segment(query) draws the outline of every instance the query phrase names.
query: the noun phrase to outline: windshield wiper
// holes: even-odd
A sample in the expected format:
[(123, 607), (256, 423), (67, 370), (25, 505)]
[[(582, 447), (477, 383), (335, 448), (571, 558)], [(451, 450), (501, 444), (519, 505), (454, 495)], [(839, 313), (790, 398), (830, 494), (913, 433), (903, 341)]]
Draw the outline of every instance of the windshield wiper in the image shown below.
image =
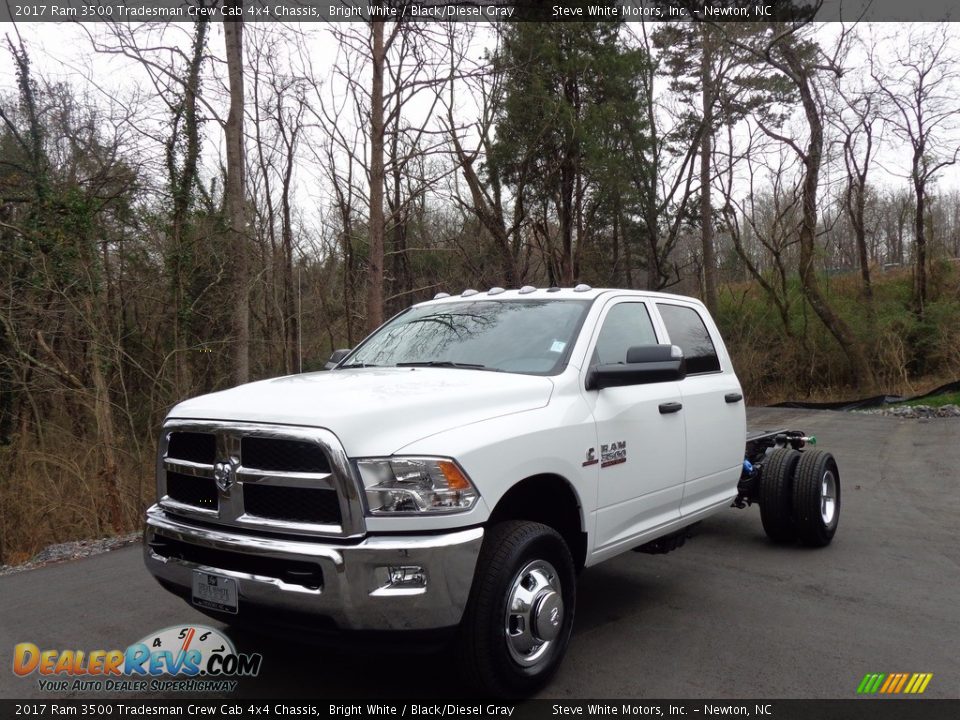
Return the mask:
[(351, 363), (349, 364), (337, 366), (335, 369), (362, 368), (375, 367), (381, 367), (380, 365), (365, 363)]
[(474, 369), (493, 371), (500, 371), (495, 368), (490, 368), (482, 364), (466, 363), (457, 362), (445, 360), (435, 360), (431, 361), (422, 361), (404, 362), (396, 363), (396, 367), (442, 367), (451, 368)]

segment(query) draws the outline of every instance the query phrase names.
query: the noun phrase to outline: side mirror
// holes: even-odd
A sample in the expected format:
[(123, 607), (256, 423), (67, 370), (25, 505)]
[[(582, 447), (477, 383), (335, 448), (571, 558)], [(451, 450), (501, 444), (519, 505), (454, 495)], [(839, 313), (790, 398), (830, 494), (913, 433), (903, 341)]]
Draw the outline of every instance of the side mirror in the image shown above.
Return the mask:
[(338, 349), (333, 352), (324, 367), (324, 370), (330, 370), (337, 366), (352, 350), (349, 348), (344, 349)]
[(627, 350), (626, 363), (596, 365), (589, 370), (586, 383), (586, 390), (598, 390), (607, 387), (616, 387), (682, 380), (686, 374), (686, 367), (681, 348), (674, 345), (646, 345), (632, 347)]

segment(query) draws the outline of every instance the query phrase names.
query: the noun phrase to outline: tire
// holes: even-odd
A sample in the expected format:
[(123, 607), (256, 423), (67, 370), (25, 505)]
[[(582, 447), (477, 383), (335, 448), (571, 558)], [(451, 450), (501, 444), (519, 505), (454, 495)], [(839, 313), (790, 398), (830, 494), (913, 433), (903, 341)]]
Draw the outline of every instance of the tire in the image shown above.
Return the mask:
[(781, 448), (773, 451), (763, 465), (760, 485), (759, 500), (762, 525), (768, 537), (774, 542), (787, 543), (796, 541), (798, 534), (794, 521), (793, 506), (793, 486), (795, 470), (801, 458), (801, 454), (795, 450), (787, 448)]
[[(489, 530), (482, 546), (460, 633), (458, 652), (461, 668), (468, 681), (482, 694), (500, 697), (522, 697), (528, 695), (546, 683), (557, 669), (566, 651), (574, 619), (576, 595), (574, 563), (566, 543), (555, 530), (543, 524), (523, 521), (509, 521), (495, 525)], [(526, 612), (515, 612), (525, 598), (529, 607)]]
[(830, 453), (820, 450), (809, 450), (803, 452), (796, 470), (793, 491), (793, 518), (800, 539), (803, 544), (814, 547), (822, 547), (831, 543), (838, 526), (841, 502), (840, 477), (837, 464)]

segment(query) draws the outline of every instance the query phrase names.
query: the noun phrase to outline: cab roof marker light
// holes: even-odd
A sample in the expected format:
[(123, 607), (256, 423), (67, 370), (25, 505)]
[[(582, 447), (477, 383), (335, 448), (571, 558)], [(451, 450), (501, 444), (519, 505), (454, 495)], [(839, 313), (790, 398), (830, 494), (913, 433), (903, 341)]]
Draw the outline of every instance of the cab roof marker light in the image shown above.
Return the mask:
[(574, 292), (586, 292), (592, 290), (592, 288), (590, 285), (581, 283), (574, 287)]
[(547, 288), (546, 292), (551, 293), (555, 292), (559, 292), (562, 288), (555, 286)]
[(490, 289), (487, 294), (492, 296), (493, 295), (497, 295), (502, 293), (505, 292), (505, 289), (501, 287), (497, 286)]
[(524, 285), (526, 286), (521, 287), (519, 291), (520, 295), (528, 294), (536, 291), (536, 287), (528, 285)]
[(449, 298), (451, 294), (444, 292), (440, 292), (435, 295), (433, 299), (436, 300), (440, 299)]
[(478, 291), (474, 289), (466, 289), (461, 293), (461, 297), (469, 297), (478, 294)]

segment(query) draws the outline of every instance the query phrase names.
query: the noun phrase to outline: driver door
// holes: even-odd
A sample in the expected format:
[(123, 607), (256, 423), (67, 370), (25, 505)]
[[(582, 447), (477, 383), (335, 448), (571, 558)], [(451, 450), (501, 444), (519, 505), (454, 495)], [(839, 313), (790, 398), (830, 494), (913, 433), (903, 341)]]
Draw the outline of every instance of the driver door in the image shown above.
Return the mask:
[[(679, 519), (685, 471), (685, 430), (682, 412), (674, 409), (681, 399), (678, 381), (669, 381), (584, 391), (595, 420), (597, 433), (596, 460), (600, 466), (599, 472), (595, 553), (613, 554), (623, 546), (635, 543), (642, 535)], [(658, 337), (646, 303), (635, 298), (614, 300), (606, 307), (593, 342), (590, 364), (625, 363), (628, 347), (664, 343), (665, 339)]]

